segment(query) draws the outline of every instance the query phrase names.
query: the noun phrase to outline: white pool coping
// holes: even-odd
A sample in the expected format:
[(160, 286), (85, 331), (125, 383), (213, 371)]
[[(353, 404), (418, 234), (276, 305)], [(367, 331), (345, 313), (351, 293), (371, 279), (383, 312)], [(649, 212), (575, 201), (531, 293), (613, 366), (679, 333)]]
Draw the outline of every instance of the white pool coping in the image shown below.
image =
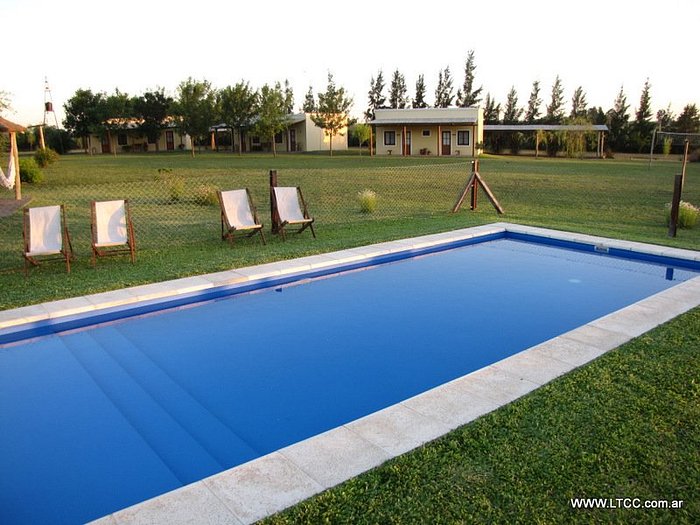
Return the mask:
[[(447, 433), (526, 394), (700, 304), (700, 280), (699, 276), (519, 353), (387, 408), (236, 467), (119, 511), (93, 522), (100, 524), (174, 524), (197, 523), (248, 524), (280, 511)], [(52, 302), (0, 312), (0, 329), (109, 308), (134, 304), (147, 300), (175, 298), (184, 293), (201, 292), (214, 287), (247, 284), (257, 280), (370, 261), (376, 257), (442, 245), (505, 231), (621, 249), (652, 255), (700, 261), (700, 252), (505, 223), (488, 225), (365, 246), (319, 255), (215, 273)]]

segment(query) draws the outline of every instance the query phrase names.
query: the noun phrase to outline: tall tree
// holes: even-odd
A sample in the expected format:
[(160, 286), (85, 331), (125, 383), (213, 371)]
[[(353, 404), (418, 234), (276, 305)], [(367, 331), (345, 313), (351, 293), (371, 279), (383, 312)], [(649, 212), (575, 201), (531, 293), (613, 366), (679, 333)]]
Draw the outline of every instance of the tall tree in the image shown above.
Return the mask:
[(651, 144), (652, 133), (656, 124), (652, 121), (652, 117), (650, 89), (651, 87), (649, 79), (646, 79), (640, 98), (639, 105), (635, 113), (635, 119), (631, 125), (630, 135), (631, 145), (636, 152), (644, 152), (648, 151)]
[(147, 91), (141, 96), (134, 100), (134, 112), (137, 117), (141, 119), (139, 127), (141, 131), (147, 138), (151, 142), (155, 142), (156, 146), (156, 150), (158, 150), (158, 139), (163, 129), (170, 114), (173, 103), (173, 99), (165, 94), (164, 89), (160, 88), (152, 91)]
[(629, 118), (627, 98), (624, 92), (624, 88), (622, 85), (615, 100), (613, 108), (607, 112), (607, 125), (609, 129), (609, 135), (608, 142), (615, 151), (623, 151), (627, 150), (629, 142), (629, 128), (628, 124)]
[[(514, 86), (512, 86), (507, 96), (506, 104), (504, 109), (503, 122), (505, 124), (514, 124), (518, 122), (524, 110), (518, 107), (518, 97)], [(522, 141), (522, 133), (516, 131), (514, 132), (508, 132), (507, 136), (511, 153), (515, 155), (519, 153)]]
[(4, 91), (0, 91), (0, 115), (5, 111), (10, 109), (10, 97), (8, 93)]
[(676, 120), (674, 126), (677, 133), (700, 133), (700, 114), (696, 105), (697, 104), (687, 104)]
[(105, 109), (104, 101), (105, 97), (104, 93), (94, 93), (89, 89), (78, 89), (70, 99), (64, 104), (65, 116), (63, 123), (65, 128), (75, 136), (82, 139), (86, 152), (92, 152), (90, 140), (91, 134), (100, 132), (102, 124), (105, 119), (104, 113)]
[(391, 108), (398, 109), (403, 109), (407, 107), (409, 103), (409, 100), (405, 78), (397, 68), (393, 74), (390, 86), (389, 104)]
[(365, 118), (368, 122), (374, 120), (375, 116), (375, 111), (386, 107), (386, 98), (383, 93), (385, 85), (382, 69), (378, 71), (377, 77), (371, 77), (370, 88), (368, 94), (369, 104), (367, 109), (365, 112)]
[(562, 82), (559, 76), (557, 75), (551, 91), (550, 102), (546, 107), (546, 113), (545, 118), (548, 124), (560, 124), (564, 116), (564, 111), (563, 104), (564, 102)]
[(318, 112), (311, 117), (315, 124), (325, 130), (325, 132), (329, 137), (329, 152), (332, 157), (333, 138), (341, 132), (348, 124), (349, 112), (353, 102), (352, 98), (346, 95), (346, 90), (342, 87), (337, 87), (332, 75), (329, 71), (326, 91), (318, 94)]
[(532, 85), (532, 89), (529, 98), (524, 120), (528, 123), (533, 123), (537, 121), (541, 113), (541, 107), (543, 100), (539, 96), (540, 92), (540, 88), (539, 81), (534, 81)]
[(228, 86), (222, 89), (219, 94), (220, 106), (220, 110), (222, 121), (233, 129), (238, 130), (239, 146), (238, 148), (239, 154), (243, 152), (243, 139), (244, 131), (252, 126), (254, 118), (256, 114), (257, 98), (257, 93), (250, 86), (248, 82), (241, 81), (233, 86)]
[(572, 97), (572, 109), (570, 115), (570, 119), (585, 118), (588, 112), (586, 95), (581, 85), (576, 88)]
[(310, 86), (305, 96), (304, 101), (302, 108), (302, 111), (306, 113), (314, 113), (316, 110), (316, 101), (313, 92), (312, 86)]
[(501, 107), (500, 103), (496, 105), (495, 99), (491, 97), (490, 93), (487, 93), (484, 106), (484, 123), (492, 124), (496, 124), (500, 122), (500, 117)]
[(273, 88), (266, 83), (259, 91), (257, 111), (257, 119), (254, 125), (255, 131), (261, 136), (269, 139), (272, 146), (273, 155), (276, 156), (275, 135), (282, 132), (287, 126), (287, 116), (285, 95), (278, 81)]
[(476, 105), (481, 99), (479, 96), (483, 88), (481, 87), (474, 89), (475, 70), (476, 66), (474, 56), (474, 50), (469, 50), (465, 64), (465, 76), (462, 88), (457, 92), (457, 106), (462, 107), (468, 107)]
[(657, 111), (656, 118), (656, 124), (657, 128), (661, 131), (669, 131), (672, 129), (675, 118), (675, 116), (669, 104), (667, 108)]
[(114, 148), (112, 135), (113, 133), (126, 128), (129, 124), (131, 119), (134, 115), (133, 99), (127, 94), (115, 89), (114, 93), (110, 95), (106, 95), (103, 102), (104, 107), (102, 116), (103, 120), (100, 127), (102, 134), (106, 135), (109, 144), (110, 152), (116, 154), (116, 149)]
[(285, 79), (284, 84), (284, 97), (285, 109), (288, 115), (294, 113), (294, 96), (293, 91), (287, 79)]
[(440, 108), (446, 108), (452, 105), (454, 99), (453, 90), (453, 80), (450, 71), (449, 66), (446, 66), (445, 69), (439, 72), (438, 85), (435, 94), (435, 107)]
[(416, 82), (415, 92), (415, 96), (412, 103), (412, 108), (425, 108), (429, 106), (425, 100), (426, 88), (424, 80), (424, 75), (420, 74)]
[(174, 104), (175, 112), (179, 118), (181, 130), (190, 136), (193, 142), (192, 149), (192, 156), (195, 157), (194, 142), (205, 140), (208, 134), (210, 126), (214, 124), (217, 112), (217, 105), (216, 94), (210, 82), (206, 80), (199, 81), (189, 77), (188, 79), (180, 83), (177, 89), (177, 100)]
[(363, 123), (357, 123), (353, 128), (352, 133), (354, 137), (358, 142), (360, 153), (360, 157), (362, 154), (362, 148), (363, 144), (367, 142), (371, 137), (371, 128), (369, 124)]

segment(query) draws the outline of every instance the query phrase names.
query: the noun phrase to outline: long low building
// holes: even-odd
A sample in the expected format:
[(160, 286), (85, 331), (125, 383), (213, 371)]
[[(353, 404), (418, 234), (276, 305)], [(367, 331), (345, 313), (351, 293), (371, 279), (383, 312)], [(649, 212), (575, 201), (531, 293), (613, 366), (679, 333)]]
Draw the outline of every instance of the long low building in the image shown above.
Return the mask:
[(483, 143), (483, 109), (479, 107), (469, 107), (465, 108), (427, 108), (405, 109), (376, 109), (374, 120), (370, 122), (376, 135), (376, 155), (402, 155), (467, 156), (472, 157), (480, 154)]

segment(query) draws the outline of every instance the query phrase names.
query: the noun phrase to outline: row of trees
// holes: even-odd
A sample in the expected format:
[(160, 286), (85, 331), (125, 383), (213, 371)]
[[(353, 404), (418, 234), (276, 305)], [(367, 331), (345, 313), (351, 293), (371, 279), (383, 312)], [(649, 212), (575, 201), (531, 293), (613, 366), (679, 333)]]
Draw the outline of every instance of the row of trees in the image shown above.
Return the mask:
[[(294, 111), (294, 95), (288, 81), (271, 85), (266, 84), (259, 89), (253, 89), (248, 82), (242, 82), (216, 90), (209, 81), (189, 78), (178, 85), (175, 98), (168, 96), (162, 88), (147, 91), (138, 96), (130, 96), (117, 90), (112, 94), (94, 93), (89, 89), (79, 89), (64, 105), (66, 116), (62, 124), (75, 136), (81, 138), (87, 143), (92, 135), (106, 136), (110, 138), (113, 134), (136, 125), (141, 134), (151, 142), (156, 143), (164, 128), (175, 125), (183, 134), (188, 134), (197, 143), (205, 142), (211, 126), (222, 123), (239, 131), (239, 151), (241, 151), (244, 132), (250, 132), (269, 140), (275, 154), (275, 135), (285, 130), (289, 124), (288, 116)], [(333, 75), (329, 73), (326, 91), (319, 94), (317, 102), (311, 94), (313, 105), (313, 121), (330, 136), (331, 152), (333, 139), (347, 123), (352, 100), (346, 94), (344, 88), (336, 86)]]
[[(638, 106), (632, 119), (626, 95), (622, 86), (610, 110), (605, 111), (600, 107), (589, 106), (583, 86), (578, 86), (574, 91), (568, 113), (565, 106), (564, 89), (561, 78), (557, 76), (552, 86), (548, 103), (543, 100), (539, 81), (534, 81), (526, 106), (520, 106), (517, 92), (513, 86), (507, 94), (505, 103), (501, 104), (488, 92), (483, 100), (484, 119), (487, 124), (605, 124), (609, 127), (608, 144), (614, 151), (648, 152), (653, 129), (683, 133), (700, 133), (700, 116), (696, 104), (688, 104), (677, 118), (669, 108), (658, 111), (654, 120), (651, 105), (651, 85), (648, 78), (644, 85)], [(410, 99), (404, 75), (397, 69), (393, 73), (389, 88), (388, 98), (384, 94), (386, 85), (382, 71), (371, 77), (368, 95), (368, 106), (364, 116), (368, 121), (374, 119), (375, 110), (385, 108), (428, 108), (424, 75), (418, 75), (415, 86), (415, 96)], [(474, 51), (470, 49), (465, 60), (463, 85), (455, 93), (453, 77), (448, 66), (439, 71), (433, 107), (465, 107), (480, 104), (483, 86), (476, 87), (475, 80), (476, 65)], [(519, 132), (488, 135), (486, 147), (496, 151), (505, 146), (516, 152), (534, 138), (526, 138)], [(554, 154), (566, 145), (558, 134), (549, 134), (544, 137), (549, 154)]]

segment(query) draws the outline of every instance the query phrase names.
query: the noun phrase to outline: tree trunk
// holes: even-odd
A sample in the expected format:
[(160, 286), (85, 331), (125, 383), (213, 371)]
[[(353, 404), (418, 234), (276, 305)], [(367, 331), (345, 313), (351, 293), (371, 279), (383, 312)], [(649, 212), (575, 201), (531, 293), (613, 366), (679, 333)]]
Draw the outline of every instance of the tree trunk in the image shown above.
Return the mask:
[(272, 147), (273, 157), (277, 158), (276, 157), (276, 152), (275, 141), (275, 137), (274, 133), (271, 137), (271, 141)]
[(242, 128), (239, 128), (239, 156), (242, 155), (243, 149), (243, 143), (244, 143), (243, 139), (243, 135)]
[(334, 134), (332, 130), (329, 133), (329, 139), (330, 137), (329, 143), (329, 147), (330, 155), (332, 158), (333, 152), (333, 138)]

